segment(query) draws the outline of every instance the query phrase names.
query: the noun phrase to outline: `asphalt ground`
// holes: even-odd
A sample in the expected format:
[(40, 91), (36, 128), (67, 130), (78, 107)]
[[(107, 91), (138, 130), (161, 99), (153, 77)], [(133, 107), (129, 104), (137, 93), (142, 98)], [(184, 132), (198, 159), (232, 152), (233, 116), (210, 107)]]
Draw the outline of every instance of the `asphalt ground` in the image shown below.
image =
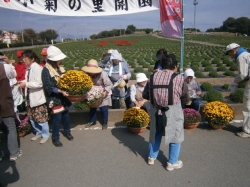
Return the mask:
[[(239, 187), (249, 187), (250, 183), (249, 172), (250, 174), (250, 151), (249, 146), (250, 138), (240, 138), (235, 135), (242, 122), (237, 121), (230, 124), (222, 130), (211, 130), (207, 123), (200, 124), (198, 128), (193, 130), (185, 130), (185, 140), (182, 144), (180, 158), (183, 162), (183, 168), (172, 171), (165, 170), (168, 153), (168, 147), (162, 142), (159, 155), (153, 166), (147, 165), (147, 156), (149, 133), (149, 129), (140, 135), (132, 134), (126, 127), (110, 127), (106, 130), (97, 129), (79, 130), (81, 128), (76, 128), (72, 130), (72, 135), (76, 138), (72, 141), (69, 141), (62, 135), (60, 139), (64, 146), (60, 148), (54, 147), (50, 139), (46, 144), (40, 145), (38, 141), (33, 142), (29, 140), (34, 134), (29, 134), (20, 140), (21, 148), (24, 154), (15, 162), (9, 162), (7, 154), (0, 163), (0, 182), (11, 187), (85, 187), (128, 187), (132, 186), (141, 187), (161, 187), (165, 186), (170, 187)], [(2, 142), (0, 142), (1, 149), (7, 152), (6, 143), (6, 134), (0, 134)]]

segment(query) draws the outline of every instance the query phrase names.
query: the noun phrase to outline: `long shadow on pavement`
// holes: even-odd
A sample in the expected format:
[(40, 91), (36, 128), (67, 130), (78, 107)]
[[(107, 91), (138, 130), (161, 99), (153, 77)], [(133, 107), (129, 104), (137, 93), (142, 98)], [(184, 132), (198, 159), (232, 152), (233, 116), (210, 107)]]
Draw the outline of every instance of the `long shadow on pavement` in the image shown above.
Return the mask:
[[(148, 137), (147, 138), (143, 137), (146, 135), (147, 137), (148, 135), (149, 134), (145, 132), (142, 134), (136, 135), (131, 132), (126, 128), (115, 128), (111, 130), (112, 135), (118, 139), (120, 144), (127, 148), (128, 150), (137, 156), (141, 156), (147, 164), (148, 158), (148, 141), (145, 141), (148, 140)], [(162, 164), (163, 167), (165, 167), (167, 159), (165, 155), (164, 156), (163, 151), (160, 150), (159, 154), (157, 158)], [(119, 126), (119, 124), (114, 125), (117, 126)]]
[(19, 174), (19, 173), (16, 167), (16, 163), (14, 162), (10, 162), (9, 159), (9, 152), (7, 146), (7, 135), (3, 133), (1, 134), (0, 135), (0, 140), (1, 138), (0, 147), (1, 147), (0, 151), (4, 151), (5, 155), (0, 163), (0, 187), (9, 186), (7, 185), (15, 182), (18, 181), (20, 177)]

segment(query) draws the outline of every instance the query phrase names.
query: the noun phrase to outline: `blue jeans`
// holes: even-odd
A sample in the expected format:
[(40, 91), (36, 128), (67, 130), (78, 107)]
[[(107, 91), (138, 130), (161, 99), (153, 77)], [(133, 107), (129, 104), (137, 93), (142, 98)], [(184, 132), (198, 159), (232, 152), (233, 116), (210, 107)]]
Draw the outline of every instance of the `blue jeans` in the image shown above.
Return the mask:
[[(104, 106), (100, 107), (101, 113), (102, 111), (103, 124), (107, 124), (108, 122), (108, 106)], [(96, 114), (97, 108), (90, 108), (90, 122), (94, 122), (94, 124), (97, 120), (97, 116)]]
[[(149, 142), (149, 157), (152, 158), (157, 158), (158, 154), (159, 154), (159, 150), (161, 142), (163, 131), (164, 133), (165, 128), (163, 124), (163, 119), (162, 115), (158, 115), (158, 119), (157, 120), (158, 122), (155, 135), (155, 142), (153, 145), (152, 142)], [(177, 163), (179, 156), (181, 145), (180, 143), (169, 143), (169, 157), (168, 162), (172, 164), (173, 164)]]
[(64, 133), (65, 135), (70, 134), (71, 130), (70, 132), (70, 120), (68, 110), (65, 111), (61, 113), (55, 114), (53, 116), (52, 136), (52, 140), (54, 140), (52, 141), (59, 140), (59, 136), (60, 136), (59, 134), (61, 122), (63, 123)]
[(182, 107), (183, 109), (187, 108), (191, 108), (197, 111), (201, 110), (200, 109), (200, 104), (201, 100), (199, 99), (193, 99), (191, 103), (191, 105), (183, 105), (182, 103)]
[(39, 134), (43, 137), (41, 138), (48, 138), (50, 136), (49, 131), (49, 127), (48, 122), (40, 123), (36, 122), (32, 120), (30, 120), (32, 126), (35, 130), (36, 131), (36, 135), (40, 135)]

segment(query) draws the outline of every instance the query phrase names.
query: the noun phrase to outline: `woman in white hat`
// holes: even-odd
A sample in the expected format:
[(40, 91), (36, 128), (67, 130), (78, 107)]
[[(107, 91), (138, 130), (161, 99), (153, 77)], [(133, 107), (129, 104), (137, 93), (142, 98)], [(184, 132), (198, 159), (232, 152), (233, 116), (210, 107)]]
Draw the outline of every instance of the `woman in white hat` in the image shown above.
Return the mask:
[[(131, 74), (127, 63), (123, 61), (123, 59), (121, 55), (117, 50), (113, 50), (110, 59), (112, 62), (109, 70), (108, 75), (111, 81), (114, 85), (122, 79), (126, 81), (130, 80)], [(126, 91), (124, 87), (122, 89), (121, 86), (114, 86), (112, 89), (112, 105), (113, 109), (126, 108), (125, 100)]]
[(193, 70), (189, 68), (190, 69), (186, 69), (186, 71), (184, 73), (184, 78), (186, 83), (188, 87), (189, 97), (190, 95), (191, 101), (188, 105), (183, 105), (182, 108), (185, 108), (190, 107), (196, 110), (197, 111), (199, 111), (200, 107), (200, 99), (202, 95), (202, 92), (199, 83), (197, 81)]
[(47, 50), (47, 62), (44, 67), (42, 71), (42, 80), (46, 97), (47, 103), (53, 115), (52, 136), (52, 143), (57, 147), (62, 147), (63, 145), (59, 140), (60, 137), (59, 132), (61, 123), (63, 123), (64, 132), (64, 136), (69, 140), (71, 141), (75, 138), (71, 135), (69, 113), (67, 108), (71, 105), (71, 102), (64, 96), (68, 96), (68, 92), (61, 90), (57, 87), (57, 82), (59, 77), (65, 73), (65, 72), (64, 68), (60, 66), (61, 60), (62, 60), (67, 57), (66, 56), (60, 49), (56, 47), (51, 45)]
[(148, 79), (144, 73), (139, 73), (136, 75), (136, 79), (137, 83), (132, 85), (130, 89), (130, 99), (132, 103), (131, 103), (130, 107), (136, 106), (137, 107), (141, 107), (145, 104), (144, 103), (148, 101), (149, 100), (144, 99), (142, 96), (142, 92), (143, 92)]
[[(89, 75), (91, 77), (94, 84), (94, 85), (98, 86), (102, 86), (104, 88), (103, 95), (103, 99), (101, 105), (99, 106), (102, 113), (103, 120), (102, 129), (107, 129), (108, 119), (108, 106), (111, 106), (111, 93), (112, 83), (109, 78), (107, 74), (107, 73), (104, 72), (102, 68), (98, 67), (98, 64), (96, 60), (92, 59), (88, 61), (87, 66), (82, 67), (82, 71), (83, 71)], [(97, 108), (90, 108), (90, 122), (84, 127), (87, 128), (96, 124), (97, 119), (96, 112)]]

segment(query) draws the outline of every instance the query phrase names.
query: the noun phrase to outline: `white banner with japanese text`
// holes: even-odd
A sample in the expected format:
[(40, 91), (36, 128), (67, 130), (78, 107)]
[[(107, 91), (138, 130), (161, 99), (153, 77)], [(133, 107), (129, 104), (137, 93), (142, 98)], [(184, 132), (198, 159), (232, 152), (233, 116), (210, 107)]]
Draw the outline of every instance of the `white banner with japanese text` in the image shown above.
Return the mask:
[(101, 16), (112, 15), (127, 14), (136, 13), (154, 10), (158, 9), (159, 5), (157, 0), (0, 0), (0, 7), (8, 9), (11, 9), (26, 12), (38, 14), (43, 14), (55, 16)]
[(179, 38), (181, 37), (182, 29), (182, 5), (181, 0), (160, 0), (160, 16), (162, 32), (163, 36), (174, 38)]

